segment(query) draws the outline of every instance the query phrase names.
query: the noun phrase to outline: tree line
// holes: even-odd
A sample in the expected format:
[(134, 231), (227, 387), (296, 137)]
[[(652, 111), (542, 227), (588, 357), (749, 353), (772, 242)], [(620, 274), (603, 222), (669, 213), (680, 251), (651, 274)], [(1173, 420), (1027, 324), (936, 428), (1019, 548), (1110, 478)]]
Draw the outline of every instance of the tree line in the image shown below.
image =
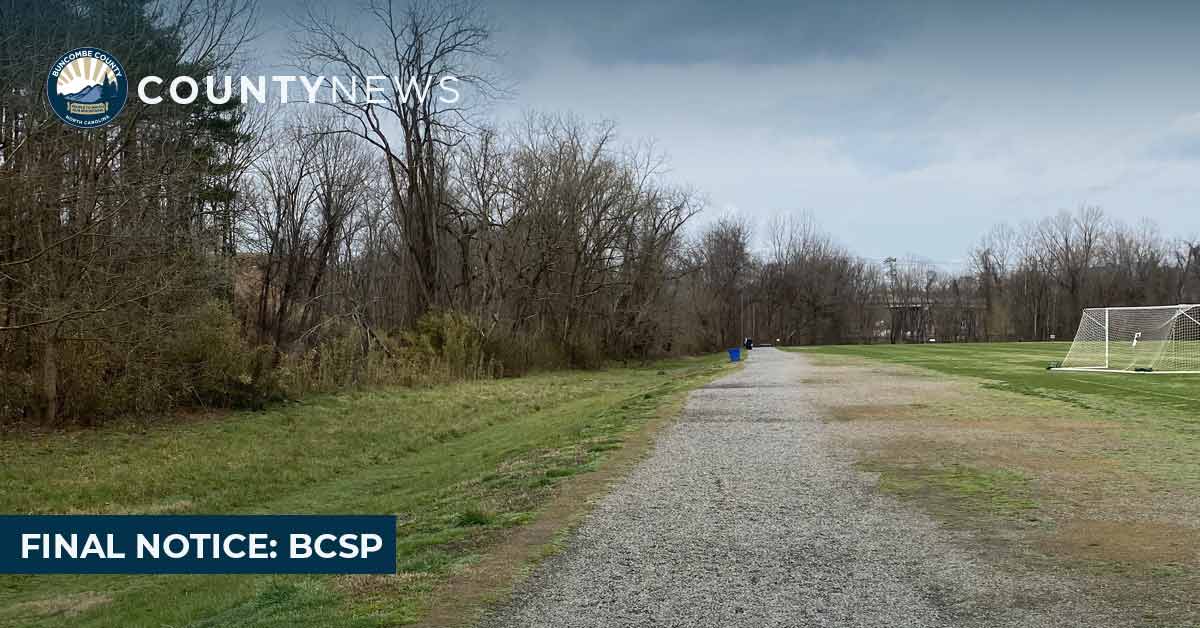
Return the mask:
[[(743, 268), (741, 291), (730, 291), (719, 307), (725, 308), (722, 315), (745, 334), (788, 344), (1019, 341), (1072, 340), (1084, 308), (1194, 303), (1200, 300), (1200, 240), (1167, 237), (1152, 220), (1129, 225), (1093, 206), (1082, 206), (1016, 227), (1002, 223), (991, 228), (967, 252), (967, 262), (959, 269), (945, 269), (918, 257), (861, 260), (817, 228), (810, 215), (785, 216), (766, 223), (763, 252), (751, 253), (750, 226), (729, 220), (708, 229), (709, 249), (741, 258), (723, 265)], [(716, 244), (723, 239), (742, 244)]]
[(315, 9), (298, 19), (294, 56), (309, 74), (356, 78), (361, 90), (368, 75), (455, 75), (467, 89), (463, 102), (407, 99), (392, 89), (381, 102), (361, 98), (293, 108), (252, 107), (236, 102), (145, 105), (133, 98), (112, 126), (80, 132), (57, 123), (45, 102), (45, 71), (54, 56), (86, 40), (123, 60), (129, 76), (201, 76), (233, 71), (250, 40), (254, 5), (244, 0), (195, 0), (167, 9), (157, 2), (50, 1), (7, 8), (0, 40), (0, 421), (58, 423), (191, 406), (253, 407), (288, 396), (360, 386), (425, 383), (719, 350), (750, 336), (789, 343), (1037, 340), (1069, 336), (1083, 306), (1194, 300), (1200, 287), (1200, 244), (1166, 240), (1151, 226), (1124, 227), (1092, 208), (1063, 213), (1019, 230), (998, 226), (971, 251), (972, 270), (951, 274), (915, 260), (863, 261), (822, 231), (808, 214), (786, 215), (757, 227), (731, 217), (696, 225), (704, 198), (664, 176), (664, 157), (645, 145), (623, 141), (613, 124), (538, 112), (505, 126), (490, 123), (477, 107), (505, 91), (488, 73), (491, 29), (480, 12), (462, 3), (372, 1), (353, 27)]

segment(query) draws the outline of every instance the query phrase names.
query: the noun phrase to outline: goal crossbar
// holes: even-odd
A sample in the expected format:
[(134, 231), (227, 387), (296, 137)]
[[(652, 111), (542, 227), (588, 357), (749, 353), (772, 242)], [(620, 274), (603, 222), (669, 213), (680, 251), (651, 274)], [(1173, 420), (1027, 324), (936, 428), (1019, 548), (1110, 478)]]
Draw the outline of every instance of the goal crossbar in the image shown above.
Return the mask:
[(1089, 310), (1127, 311), (1140, 310), (1168, 310), (1183, 309), (1200, 308), (1200, 304), (1182, 304), (1178, 305), (1141, 306), (1128, 306), (1097, 308), (1089, 308)]

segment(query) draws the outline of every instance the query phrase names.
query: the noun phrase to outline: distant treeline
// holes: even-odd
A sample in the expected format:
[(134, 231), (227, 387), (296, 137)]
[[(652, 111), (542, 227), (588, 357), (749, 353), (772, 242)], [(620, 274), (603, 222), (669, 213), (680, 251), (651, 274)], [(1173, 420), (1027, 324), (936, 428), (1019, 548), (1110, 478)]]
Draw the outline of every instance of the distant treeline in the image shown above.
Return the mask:
[[(852, 256), (803, 216), (781, 218), (759, 228), (727, 218), (700, 229), (690, 224), (703, 204), (694, 193), (663, 181), (660, 156), (618, 141), (613, 125), (532, 113), (520, 124), (494, 129), (472, 107), (503, 90), (485, 75), (490, 30), (472, 11), (450, 3), (379, 4), (369, 13), (375, 33), (346, 32), (332, 19), (311, 15), (297, 37), (296, 57), (315, 75), (358, 77), (373, 74), (455, 74), (471, 89), (465, 103), (407, 102), (390, 93), (386, 104), (344, 102), (284, 109), (208, 103), (145, 105), (133, 98), (112, 126), (81, 132), (59, 124), (45, 103), (46, 68), (53, 57), (85, 40), (116, 55), (131, 76), (203, 76), (228, 72), (244, 49), (253, 6), (236, 0), (184, 3), (179, 14), (165, 14), (156, 2), (50, 1), (17, 5), (0, 40), (0, 421), (82, 422), (184, 406), (253, 407), (284, 396), (370, 385), (409, 385), (716, 350), (751, 336), (788, 343), (1041, 339), (1070, 334), (1084, 305), (1171, 302), (1198, 298), (1200, 255), (1196, 243), (1168, 242), (1147, 225), (1126, 229), (1091, 209), (1065, 213), (1019, 232), (997, 227), (973, 252), (975, 271), (953, 276), (914, 262), (869, 263)], [(341, 45), (379, 39), (405, 44), (374, 49)]]
[[(1071, 340), (1085, 307), (1193, 303), (1200, 300), (1200, 240), (1168, 239), (1150, 220), (1127, 226), (1095, 207), (1082, 207), (1015, 228), (1005, 224), (995, 226), (969, 250), (969, 268), (951, 273), (918, 258), (863, 261), (838, 246), (807, 219), (783, 218), (766, 225), (767, 252), (758, 256), (745, 255), (745, 291), (733, 306), (738, 314), (730, 314), (747, 333), (790, 344), (897, 342), (945, 342)], [(707, 237), (749, 240), (748, 226), (724, 222)]]

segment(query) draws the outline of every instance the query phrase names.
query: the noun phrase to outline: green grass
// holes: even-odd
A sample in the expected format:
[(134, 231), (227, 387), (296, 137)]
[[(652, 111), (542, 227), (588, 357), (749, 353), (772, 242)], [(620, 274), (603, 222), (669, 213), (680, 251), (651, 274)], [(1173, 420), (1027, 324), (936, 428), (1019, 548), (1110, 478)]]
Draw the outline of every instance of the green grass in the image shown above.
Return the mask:
[(1029, 478), (1017, 471), (1004, 469), (987, 469), (961, 464), (951, 464), (931, 468), (898, 466), (866, 463), (858, 466), (864, 470), (881, 473), (880, 489), (910, 499), (923, 498), (932, 501), (943, 499), (950, 502), (947, 506), (958, 510), (1004, 517), (1017, 516), (1037, 508), (1037, 502), (1033, 499)]
[(983, 343), (927, 345), (852, 345), (805, 348), (799, 350), (828, 355), (852, 356), (919, 367), (947, 374), (979, 378), (989, 381), (989, 387), (1070, 403), (1088, 409), (1107, 409), (1109, 402), (1139, 404), (1158, 409), (1190, 415), (1200, 427), (1200, 416), (1196, 416), (1195, 409), (1200, 402), (1200, 376), (1133, 373), (1095, 373), (1045, 370), (1050, 362), (1062, 360), (1071, 344), (1066, 342), (1041, 343)]
[(0, 443), (0, 513), (397, 513), (399, 577), (375, 580), (308, 576), (0, 576), (0, 626), (371, 626), (405, 624), (419, 619), (429, 591), (458, 568), (473, 561), (508, 528), (532, 521), (558, 481), (595, 468), (606, 454), (680, 392), (708, 381), (725, 368), (720, 357), (657, 363), (649, 367), (545, 374), (516, 379), (464, 383), (421, 390), (404, 389), (323, 396), (257, 413), (236, 413), (221, 417), (172, 419), (158, 423), (129, 421), (99, 429), (35, 435), (4, 435)]
[(1037, 508), (1038, 504), (1031, 495), (1030, 480), (1022, 473), (1008, 469), (981, 468), (955, 464), (931, 468), (913, 467), (899, 467), (864, 463), (860, 468), (881, 473), (880, 489), (905, 498), (929, 498), (932, 494), (950, 502), (947, 506), (970, 513), (978, 513), (1012, 518)]
[[(1111, 422), (1120, 429), (1122, 443), (1109, 453), (1127, 467), (1160, 481), (1191, 488), (1200, 486), (1200, 466), (1195, 463), (1200, 444), (1200, 375), (1047, 371), (1047, 364), (1066, 355), (1070, 342), (1046, 343), (986, 343), (927, 345), (849, 345), (791, 349), (834, 361), (847, 358), (905, 365), (918, 368), (914, 373), (941, 374), (970, 378), (987, 389), (1017, 393), (1038, 402), (1038, 413)], [(967, 410), (986, 417), (986, 407)]]
[(1150, 626), (1200, 626), (1195, 604), (1196, 570), (1183, 568), (1197, 543), (1196, 528), (1178, 522), (1195, 520), (1194, 496), (1200, 489), (1200, 375), (1047, 371), (1047, 363), (1063, 359), (1071, 343), (971, 344), (840, 346), (793, 349), (810, 355), (816, 365), (830, 368), (830, 382), (877, 377), (888, 394), (906, 398), (911, 403), (870, 407), (871, 398), (853, 400), (867, 405), (854, 422), (837, 426), (860, 452), (858, 467), (878, 474), (880, 488), (926, 511), (946, 526), (968, 532), (973, 552), (1023, 577), (1030, 573), (1070, 577), (1115, 609), (1128, 609)]

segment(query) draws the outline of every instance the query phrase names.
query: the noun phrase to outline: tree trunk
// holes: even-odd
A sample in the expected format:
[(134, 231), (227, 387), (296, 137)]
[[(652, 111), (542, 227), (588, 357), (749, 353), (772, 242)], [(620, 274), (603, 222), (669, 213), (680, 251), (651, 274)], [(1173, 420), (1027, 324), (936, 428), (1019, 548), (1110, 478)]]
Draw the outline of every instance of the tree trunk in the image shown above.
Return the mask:
[(54, 331), (47, 329), (42, 331), (43, 337), (41, 397), (42, 422), (46, 425), (50, 425), (56, 422), (58, 415), (58, 375), (57, 338)]

